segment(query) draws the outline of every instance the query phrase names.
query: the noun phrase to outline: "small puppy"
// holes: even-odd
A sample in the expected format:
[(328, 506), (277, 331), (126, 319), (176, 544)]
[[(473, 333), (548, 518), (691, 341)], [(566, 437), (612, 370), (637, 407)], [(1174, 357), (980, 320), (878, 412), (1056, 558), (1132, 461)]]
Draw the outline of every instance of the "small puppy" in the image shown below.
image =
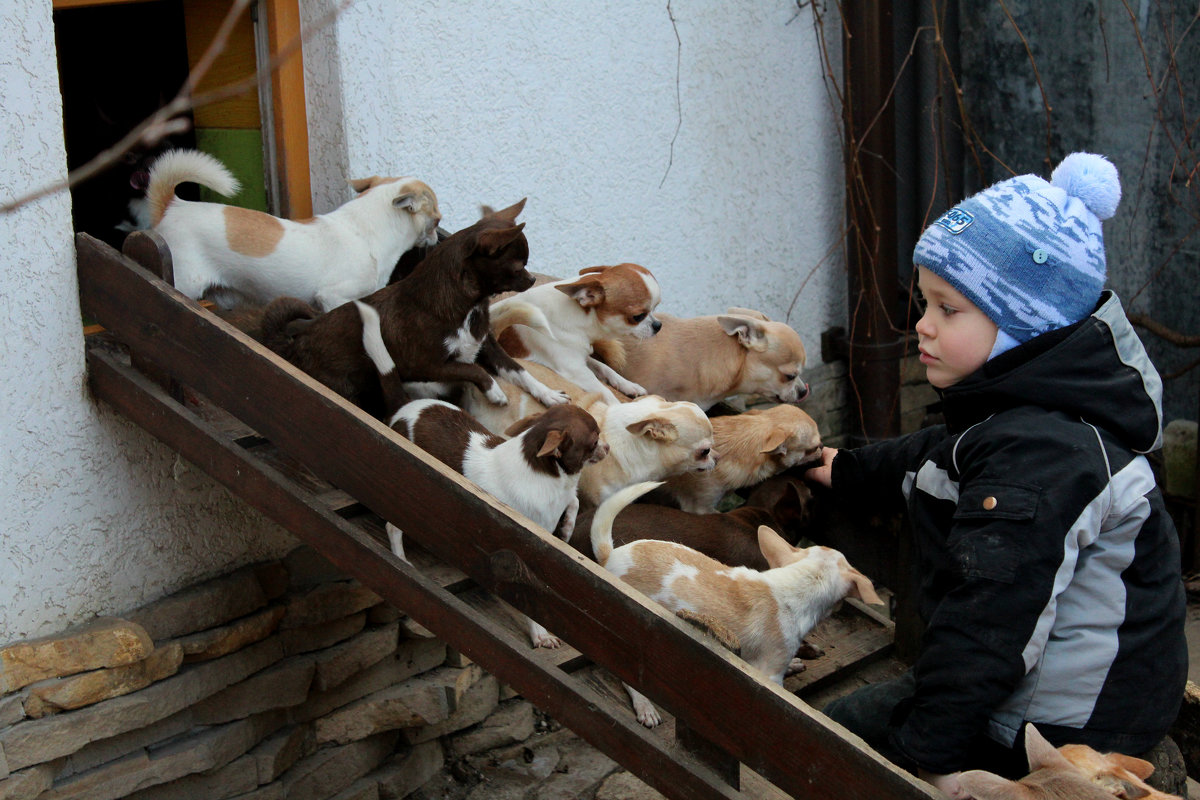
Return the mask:
[[(603, 460), (608, 453), (608, 445), (602, 441), (596, 421), (583, 410), (571, 404), (557, 405), (517, 423), (509, 432), (510, 440), (492, 434), (462, 410), (444, 401), (425, 399), (410, 402), (398, 410), (389, 421), (393, 429), (500, 500), (531, 519), (535, 523), (565, 539), (571, 536), (579, 504), (576, 490), (582, 468)], [(537, 623), (526, 618), (532, 644), (536, 647), (558, 648), (562, 642)], [(405, 559), (401, 531), (389, 522), (387, 529), (393, 552)]]
[[(802, 480), (788, 476), (774, 476), (756, 486), (743, 505), (721, 514), (694, 514), (672, 507), (650, 503), (635, 503), (624, 509), (612, 524), (613, 544), (620, 546), (637, 540), (650, 539), (679, 543), (698, 551), (727, 566), (742, 566), (761, 571), (771, 568), (758, 545), (758, 530), (762, 525), (782, 533), (793, 542), (808, 520), (812, 492)], [(594, 510), (579, 514), (574, 533), (568, 541), (577, 550), (595, 560), (589, 537)]]
[(199, 183), (221, 195), (230, 197), (238, 192), (239, 182), (215, 158), (194, 150), (174, 150), (163, 155), (152, 166), (146, 195), (151, 225), (164, 237), (172, 254), (176, 289), (195, 300), (207, 295), (219, 305), (227, 308), (246, 301), (263, 304), (281, 296), (293, 296), (326, 311), (383, 288), (400, 256), (412, 247), (435, 245), (440, 217), (436, 197), (428, 185), (414, 178), (372, 178), (350, 181), (358, 196), (329, 213), (303, 221), (281, 219), (262, 212), (216, 203), (183, 201), (175, 196), (175, 186), (185, 182)]
[[(592, 356), (592, 342), (628, 335), (640, 339), (654, 336), (662, 326), (652, 314), (661, 297), (659, 285), (649, 271), (637, 264), (623, 263), (615, 266), (588, 267), (580, 271), (581, 279), (556, 281), (535, 286), (514, 296), (495, 301), (492, 308), (492, 328), (505, 351), (515, 358), (525, 358), (545, 365), (586, 391), (601, 393), (608, 402), (619, 402), (609, 385), (630, 398), (647, 394), (643, 387), (624, 378), (607, 365)], [(538, 311), (545, 316), (554, 338), (529, 326)]]
[(1110, 800), (1114, 797), (1147, 800), (1178, 799), (1146, 785), (1143, 780), (1153, 774), (1154, 766), (1145, 760), (1116, 753), (1102, 754), (1085, 745), (1069, 744), (1056, 749), (1037, 730), (1033, 724), (1027, 724), (1025, 732), (1025, 747), (1031, 773), (1016, 782), (983, 770), (964, 771), (958, 776), (959, 784), (977, 800)]
[[(598, 563), (673, 612), (684, 609), (703, 618), (709, 618), (726, 627), (740, 644), (741, 657), (764, 673), (771, 680), (780, 684), (805, 635), (846, 597), (855, 597), (873, 605), (881, 602), (869, 579), (853, 568), (839, 551), (824, 547), (794, 548), (765, 524), (757, 530), (760, 549), (771, 568), (761, 572), (747, 568), (726, 566), (691, 548), (672, 542), (640, 540), (613, 549), (612, 523), (622, 509), (658, 484), (650, 481), (628, 487), (610, 496), (594, 514), (590, 531), (592, 547)], [(661, 717), (648, 699), (627, 685), (638, 720), (649, 728), (661, 723)]]
[(706, 410), (724, 398), (734, 395), (759, 395), (784, 403), (797, 403), (807, 396), (809, 388), (800, 376), (806, 360), (804, 347), (798, 334), (788, 324), (769, 320), (759, 312), (732, 307), (727, 314), (686, 318), (660, 314), (661, 330), (653, 339), (634, 340), (628, 339), (606, 342), (596, 348), (597, 355), (627, 379), (664, 398), (695, 402)]
[(717, 505), (728, 491), (752, 486), (791, 467), (820, 460), (822, 448), (817, 424), (808, 414), (793, 405), (783, 404), (764, 409), (755, 409), (734, 415), (712, 417), (714, 447), (722, 456), (715, 469), (706, 473), (690, 473), (670, 478), (661, 491), (670, 497), (684, 510), (699, 514), (715, 513)]
[[(508, 399), (493, 376), (502, 377), (531, 393), (544, 407), (566, 402), (566, 394), (545, 388), (504, 352), (490, 333), (488, 299), (493, 293), (532, 285), (533, 279), (526, 269), (528, 244), (516, 220), (525, 200), (487, 216), (446, 238), (421, 261), (407, 278), (319, 316), (309, 306), (294, 298), (281, 298), (268, 305), (263, 314), (262, 331), (264, 344), (337, 392), (383, 419), (409, 399), (401, 387), (407, 382), (472, 382), (490, 402), (503, 405)], [(394, 374), (396, 388), (387, 404), (383, 399), (380, 376)]]

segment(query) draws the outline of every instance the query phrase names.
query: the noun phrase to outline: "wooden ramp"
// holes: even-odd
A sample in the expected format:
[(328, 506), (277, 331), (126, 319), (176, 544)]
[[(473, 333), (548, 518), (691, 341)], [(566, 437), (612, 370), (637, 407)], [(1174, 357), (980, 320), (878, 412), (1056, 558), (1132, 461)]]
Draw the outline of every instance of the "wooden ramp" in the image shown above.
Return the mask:
[[(863, 606), (851, 606), (816, 634), (827, 655), (782, 688), (764, 681), (746, 664), (519, 515), (190, 299), (147, 269), (84, 233), (76, 239), (82, 307), (106, 332), (86, 339), (92, 393), (139, 425), (408, 615), (669, 798), (764, 798), (762, 787), (740, 789), (745, 768), (766, 779), (784, 796), (839, 799), (936, 798), (930, 787), (888, 763), (791, 692), (825, 692), (850, 671), (887, 654), (891, 630)], [(636, 723), (617, 678), (635, 685), (674, 718), (653, 732)], [(504, 604), (528, 613), (574, 647), (534, 650)], [(383, 519), (402, 527), (416, 567), (395, 558), (382, 538)], [(169, 275), (169, 254), (143, 234), (133, 241), (138, 259)]]

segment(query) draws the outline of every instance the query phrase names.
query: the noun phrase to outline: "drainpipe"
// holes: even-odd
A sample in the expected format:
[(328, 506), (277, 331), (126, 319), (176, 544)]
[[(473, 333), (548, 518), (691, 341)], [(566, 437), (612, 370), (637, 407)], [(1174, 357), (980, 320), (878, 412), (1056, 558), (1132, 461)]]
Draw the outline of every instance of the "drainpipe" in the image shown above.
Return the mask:
[(892, 7), (890, 0), (847, 0), (843, 5), (845, 176), (849, 230), (847, 246), (848, 286), (848, 330), (842, 348), (847, 359), (852, 404), (859, 413), (851, 422), (848, 445), (853, 446), (895, 436), (900, 432), (900, 360), (905, 350), (905, 337), (893, 317), (897, 312), (897, 188), (895, 172), (895, 102), (889, 96), (895, 76)]

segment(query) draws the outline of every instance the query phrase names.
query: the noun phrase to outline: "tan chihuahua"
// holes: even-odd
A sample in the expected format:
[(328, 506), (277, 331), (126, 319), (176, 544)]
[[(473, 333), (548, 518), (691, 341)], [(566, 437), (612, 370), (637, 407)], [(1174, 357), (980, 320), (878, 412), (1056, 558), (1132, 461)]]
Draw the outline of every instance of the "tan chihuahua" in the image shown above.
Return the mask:
[[(652, 540), (638, 540), (614, 549), (612, 534), (613, 521), (623, 508), (660, 483), (650, 482), (632, 485), (610, 496), (596, 511), (591, 527), (592, 548), (598, 563), (673, 612), (683, 609), (724, 626), (740, 644), (740, 656), (779, 684), (805, 636), (848, 596), (874, 604), (882, 603), (868, 578), (853, 568), (840, 552), (823, 546), (795, 548), (765, 524), (758, 529), (759, 547), (771, 568), (762, 572), (743, 567), (729, 567), (681, 544)], [(662, 720), (648, 699), (627, 685), (638, 721), (651, 728)]]

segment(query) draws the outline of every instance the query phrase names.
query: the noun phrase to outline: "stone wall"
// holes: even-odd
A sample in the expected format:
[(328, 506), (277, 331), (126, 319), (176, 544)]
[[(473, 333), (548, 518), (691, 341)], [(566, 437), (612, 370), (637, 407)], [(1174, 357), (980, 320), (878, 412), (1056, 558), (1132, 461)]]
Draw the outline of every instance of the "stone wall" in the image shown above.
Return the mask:
[[(0, 644), (0, 800), (178, 800), (238, 798), (260, 800), (368, 800), (409, 797), (423, 785), (448, 780), (446, 765), (485, 750), (521, 743), (552, 725), (526, 702), (366, 588), (342, 576), (312, 550), (302, 546), (280, 560), (245, 567), (114, 618), (103, 618), (53, 637)], [(597, 780), (617, 767), (601, 758)]]
[[(810, 386), (810, 395), (801, 405), (817, 422), (826, 446), (839, 447), (846, 445), (847, 435), (852, 429), (852, 415), (854, 411), (851, 389), (847, 380), (847, 363), (843, 360), (807, 366), (804, 375)], [(937, 401), (937, 394), (925, 379), (925, 369), (916, 356), (908, 356), (901, 361), (900, 370), (901, 387), (900, 434), (910, 433), (921, 428), (928, 412), (928, 407)]]

